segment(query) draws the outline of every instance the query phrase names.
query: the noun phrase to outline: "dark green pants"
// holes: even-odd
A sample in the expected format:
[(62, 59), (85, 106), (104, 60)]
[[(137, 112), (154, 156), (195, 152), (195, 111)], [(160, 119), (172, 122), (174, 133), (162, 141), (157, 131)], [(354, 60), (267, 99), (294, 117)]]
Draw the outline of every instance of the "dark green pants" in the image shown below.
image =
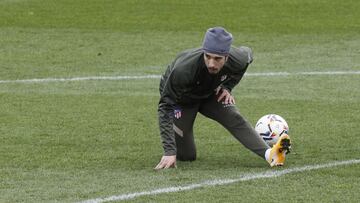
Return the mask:
[(269, 147), (267, 145), (263, 140), (256, 132), (249, 122), (244, 118), (242, 116), (235, 105), (225, 105), (217, 101), (215, 96), (201, 103), (187, 106), (178, 106), (181, 110), (181, 117), (177, 118), (175, 115), (173, 130), (174, 128), (177, 151), (177, 159), (184, 161), (191, 161), (196, 159), (196, 149), (193, 132), (193, 126), (196, 115), (199, 112), (205, 116), (216, 121), (226, 128), (233, 136), (247, 148), (263, 158), (264, 158), (265, 152)]

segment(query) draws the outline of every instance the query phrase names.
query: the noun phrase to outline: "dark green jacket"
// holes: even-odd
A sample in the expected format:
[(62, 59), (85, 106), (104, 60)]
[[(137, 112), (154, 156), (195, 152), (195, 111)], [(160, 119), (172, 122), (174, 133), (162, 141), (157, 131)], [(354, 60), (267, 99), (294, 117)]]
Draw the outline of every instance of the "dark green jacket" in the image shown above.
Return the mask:
[(229, 57), (224, 66), (218, 74), (214, 75), (209, 74), (204, 61), (204, 53), (202, 49), (194, 49), (183, 52), (177, 56), (173, 62), (169, 65), (160, 82), (160, 94), (161, 96), (159, 104), (159, 116), (160, 132), (165, 153), (165, 155), (176, 155), (176, 148), (173, 127), (173, 112), (180, 105), (190, 105), (201, 101), (210, 97), (215, 93), (215, 89), (220, 86), (230, 91), (237, 85), (245, 73), (248, 66), (253, 60), (251, 49), (247, 47), (241, 47), (237, 48), (233, 47), (230, 50)]

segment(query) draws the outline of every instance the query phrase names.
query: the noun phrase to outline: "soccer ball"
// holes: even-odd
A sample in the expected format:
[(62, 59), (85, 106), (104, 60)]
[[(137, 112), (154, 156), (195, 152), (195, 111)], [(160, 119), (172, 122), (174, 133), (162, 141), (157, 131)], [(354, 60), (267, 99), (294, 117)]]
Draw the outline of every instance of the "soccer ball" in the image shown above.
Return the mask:
[(270, 147), (274, 145), (277, 141), (281, 135), (285, 133), (288, 134), (289, 130), (289, 128), (287, 123), (284, 118), (278, 115), (274, 114), (269, 114), (260, 118), (256, 124), (255, 129), (263, 139)]

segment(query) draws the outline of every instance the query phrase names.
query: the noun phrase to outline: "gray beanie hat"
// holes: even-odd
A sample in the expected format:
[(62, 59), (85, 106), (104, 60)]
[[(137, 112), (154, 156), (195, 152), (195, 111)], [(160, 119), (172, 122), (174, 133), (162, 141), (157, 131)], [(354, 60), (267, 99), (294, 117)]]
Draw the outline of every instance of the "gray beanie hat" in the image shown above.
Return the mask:
[(206, 33), (204, 38), (203, 45), (203, 49), (204, 51), (209, 53), (221, 55), (223, 56), (228, 54), (229, 53), (232, 41), (232, 34), (226, 31), (224, 28), (220, 27), (215, 27), (213, 28), (209, 28)]

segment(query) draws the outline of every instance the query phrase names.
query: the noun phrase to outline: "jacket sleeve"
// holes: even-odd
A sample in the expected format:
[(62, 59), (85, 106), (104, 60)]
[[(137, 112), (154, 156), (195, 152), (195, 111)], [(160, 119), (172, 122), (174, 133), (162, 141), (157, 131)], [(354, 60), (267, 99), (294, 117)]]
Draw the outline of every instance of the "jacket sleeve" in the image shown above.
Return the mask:
[(182, 95), (186, 88), (187, 79), (183, 74), (179, 74), (178, 70), (171, 70), (171, 67), (169, 67), (168, 70), (162, 78), (160, 84), (160, 90), (161, 96), (158, 108), (159, 125), (160, 131), (161, 140), (164, 151), (164, 155), (168, 156), (172, 155), (176, 155), (176, 147), (175, 136), (173, 128), (174, 116), (174, 111), (178, 108), (177, 104), (178, 100), (182, 97)]
[(231, 76), (220, 85), (223, 88), (229, 91), (230, 93), (234, 87), (239, 83), (243, 76), (246, 71), (246, 69), (243, 69), (245, 70), (240, 73), (235, 75), (233, 75)]
[(164, 152), (164, 155), (168, 156), (172, 155), (176, 155), (176, 145), (174, 132), (173, 127), (173, 112), (174, 114), (173, 106), (168, 103), (162, 102), (160, 101), (158, 110), (159, 122), (161, 140)]
[(232, 48), (230, 54), (228, 61), (226, 65), (230, 72), (232, 73), (229, 78), (224, 81), (221, 85), (221, 87), (227, 89), (230, 93), (234, 87), (238, 84), (244, 75), (249, 65), (252, 63), (253, 59), (252, 51), (250, 48), (242, 46), (243, 47), (236, 48)]

